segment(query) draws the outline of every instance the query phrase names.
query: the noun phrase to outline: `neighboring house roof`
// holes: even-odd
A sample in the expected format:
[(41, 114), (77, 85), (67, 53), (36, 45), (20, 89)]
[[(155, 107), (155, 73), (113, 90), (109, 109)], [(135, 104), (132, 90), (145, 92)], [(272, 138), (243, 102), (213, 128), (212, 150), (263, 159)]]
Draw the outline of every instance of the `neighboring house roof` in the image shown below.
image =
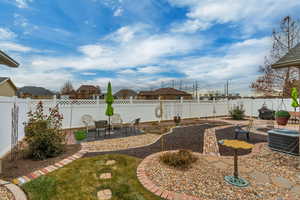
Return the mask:
[(18, 95), (23, 94), (29, 94), (35, 96), (52, 96), (55, 94), (49, 90), (42, 87), (28, 86), (24, 86), (26, 87), (19, 88), (18, 92), (17, 93)]
[(17, 88), (13, 82), (11, 81), (9, 77), (0, 77), (0, 85), (7, 81), (11, 83), (10, 84), (15, 88), (16, 91), (17, 89)]
[(162, 88), (155, 90), (155, 93), (159, 95), (190, 95), (189, 93), (179, 90), (172, 88)]
[(140, 91), (138, 95), (143, 96), (156, 95), (155, 92), (156, 91)]
[(87, 91), (95, 90), (99, 90), (97, 94), (100, 94), (101, 93), (100, 88), (92, 85), (81, 85), (77, 90), (77, 92), (79, 92), (83, 90), (89, 90)]
[(73, 90), (69, 91), (65, 92), (65, 91), (60, 94), (62, 95), (73, 95), (77, 94), (75, 90)]
[(10, 67), (18, 67), (19, 65), (19, 63), (14, 60), (2, 51), (0, 49), (0, 64), (2, 64), (6, 65)]
[(183, 91), (172, 88), (161, 88), (153, 91), (142, 91), (138, 94), (141, 95), (145, 96), (152, 95), (177, 95), (188, 96), (192, 95), (188, 93)]
[(129, 97), (132, 96), (132, 97), (137, 96), (137, 92), (133, 91), (135, 90), (127, 89), (122, 89), (120, 90), (113, 95), (117, 97), (121, 97), (121, 98), (125, 96)]
[(293, 67), (300, 67), (300, 43), (293, 47), (295, 48), (290, 49), (288, 53), (277, 61), (276, 63), (272, 65), (272, 68), (276, 68)]

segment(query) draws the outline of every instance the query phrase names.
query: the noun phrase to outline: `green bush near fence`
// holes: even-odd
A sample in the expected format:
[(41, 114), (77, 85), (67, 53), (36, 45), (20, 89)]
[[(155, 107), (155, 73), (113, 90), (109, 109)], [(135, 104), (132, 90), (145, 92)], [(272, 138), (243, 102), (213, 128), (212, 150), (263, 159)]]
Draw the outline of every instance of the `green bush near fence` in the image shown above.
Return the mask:
[(244, 105), (236, 105), (238, 106), (233, 106), (233, 107), (229, 112), (230, 115), (232, 119), (236, 120), (240, 120), (244, 119), (245, 115), (245, 110), (243, 106)]
[(79, 131), (75, 131), (74, 134), (75, 138), (77, 141), (81, 141), (85, 139), (87, 136), (87, 131), (83, 130), (77, 130)]

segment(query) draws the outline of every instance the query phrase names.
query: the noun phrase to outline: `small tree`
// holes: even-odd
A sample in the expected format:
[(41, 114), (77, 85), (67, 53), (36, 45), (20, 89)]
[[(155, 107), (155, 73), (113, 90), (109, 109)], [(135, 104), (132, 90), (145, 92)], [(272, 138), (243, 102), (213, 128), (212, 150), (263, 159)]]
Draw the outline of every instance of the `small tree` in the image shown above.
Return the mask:
[(61, 94), (70, 94), (73, 90), (74, 92), (74, 89), (71, 81), (66, 81), (68, 82), (65, 82), (60, 91)]
[(233, 106), (233, 107), (229, 112), (231, 116), (232, 119), (237, 120), (241, 120), (245, 117), (245, 113), (244, 115), (245, 111), (243, 106), (242, 104), (240, 105)]
[(259, 72), (262, 74), (249, 86), (257, 92), (260, 92), (267, 96), (272, 96), (280, 91), (282, 91), (284, 97), (290, 97), (291, 88), (294, 86), (292, 82), (298, 78), (299, 81), (298, 73), (298, 69), (291, 67), (285, 69), (277, 70), (272, 69), (271, 65), (277, 61), (283, 56), (300, 41), (300, 23), (289, 16), (286, 16), (280, 23), (279, 27), (273, 30), (272, 35), (272, 41), (273, 45), (269, 56), (265, 57), (265, 61), (263, 65), (259, 67)]
[(29, 120), (28, 124), (25, 128), (26, 139), (25, 139), (28, 144), (29, 151), (29, 155), (34, 159), (38, 160), (42, 160), (50, 157), (54, 157), (58, 155), (64, 151), (65, 143), (65, 136), (64, 132), (60, 131), (62, 123), (63, 116), (59, 113), (58, 106), (49, 109), (49, 115), (45, 115), (42, 102), (39, 102), (36, 108), (35, 112), (30, 111), (28, 114)]
[(106, 111), (105, 113), (107, 117), (108, 115), (109, 121), (108, 123), (109, 127), (109, 133), (110, 131), (110, 117), (114, 114), (114, 110), (112, 106), (112, 105), (114, 101), (114, 99), (112, 93), (112, 89), (110, 81), (108, 84), (107, 91), (106, 101), (107, 105)]

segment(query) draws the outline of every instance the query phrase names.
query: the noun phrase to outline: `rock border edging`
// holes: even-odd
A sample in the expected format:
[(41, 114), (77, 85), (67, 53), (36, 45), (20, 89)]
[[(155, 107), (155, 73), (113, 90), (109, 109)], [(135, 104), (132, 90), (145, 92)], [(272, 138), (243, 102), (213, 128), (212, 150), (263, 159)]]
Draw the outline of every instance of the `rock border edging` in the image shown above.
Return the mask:
[(16, 200), (27, 200), (27, 197), (23, 190), (16, 185), (7, 181), (1, 180), (0, 178), (0, 184), (5, 187), (11, 192), (15, 199)]
[(76, 153), (56, 163), (35, 171), (23, 176), (13, 179), (12, 182), (17, 185), (22, 185), (43, 175), (45, 175), (62, 167), (80, 158), (85, 154), (88, 153), (84, 150), (81, 150)]

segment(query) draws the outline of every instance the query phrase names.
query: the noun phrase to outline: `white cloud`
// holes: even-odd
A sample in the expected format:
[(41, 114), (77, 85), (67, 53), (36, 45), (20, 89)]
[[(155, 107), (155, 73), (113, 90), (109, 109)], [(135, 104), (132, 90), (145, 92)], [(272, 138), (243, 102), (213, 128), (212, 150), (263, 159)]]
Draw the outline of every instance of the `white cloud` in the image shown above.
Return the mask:
[[(284, 17), (281, 15), (287, 14), (298, 13), (300, 8), (300, 1), (296, 0), (279, 0), (275, 1), (273, 0), (263, 0), (265, 1), (257, 0), (246, 1), (236, 0), (225, 0), (221, 1), (217, 0), (187, 0), (183, 1), (179, 0), (169, 0), (170, 3), (175, 6), (184, 7), (188, 8), (187, 21), (182, 24), (183, 28), (188, 24), (193, 25), (192, 31), (199, 30), (210, 27), (209, 24), (221, 24), (231, 22), (237, 22), (242, 24), (243, 30), (247, 33), (252, 33), (258, 29), (262, 29), (271, 26), (273, 22), (279, 18)], [(186, 28), (188, 33), (191, 29)], [(206, 27), (202, 25), (201, 24), (207, 25)], [(183, 32), (184, 28), (181, 29)]]
[(15, 0), (15, 2), (17, 6), (17, 7), (22, 8), (28, 8), (28, 4), (34, 1), (32, 0)]
[(94, 76), (98, 74), (94, 72), (93, 72), (82, 72), (81, 74), (85, 76)]
[(120, 28), (116, 31), (110, 34), (103, 38), (103, 40), (110, 40), (119, 43), (123, 43), (128, 42), (135, 38), (136, 39), (142, 37), (148, 36), (150, 31), (150, 26), (143, 24), (134, 24), (136, 25), (132, 25), (124, 26)]
[(100, 57), (106, 55), (110, 55), (110, 49), (101, 45), (83, 45), (85, 46), (81, 46), (77, 49), (84, 54), (89, 57), (94, 58)]
[(210, 27), (211, 25), (211, 23), (210, 22), (206, 22), (196, 19), (192, 19), (194, 20), (188, 20), (183, 23), (177, 23), (172, 25), (171, 31), (174, 32), (193, 33), (200, 30), (204, 30)]
[(136, 74), (137, 72), (137, 71), (130, 69), (125, 69), (120, 71), (117, 73), (122, 74), (128, 75), (132, 74)]
[(34, 50), (30, 47), (29, 47), (19, 44), (12, 42), (1, 42), (0, 40), (0, 49), (2, 49), (6, 51), (24, 52), (29, 52)]
[(122, 16), (124, 11), (122, 8), (119, 8), (115, 10), (113, 15), (116, 17), (118, 16)]
[(15, 38), (16, 36), (16, 34), (9, 29), (7, 28), (0, 28), (0, 40), (10, 40)]
[[(91, 44), (78, 47), (79, 52), (83, 54), (79, 56), (49, 57), (39, 57), (32, 60), (32, 66), (44, 66), (50, 68), (70, 67), (79, 70), (95, 69), (102, 70), (112, 70), (131, 67), (150, 65), (154, 64), (166, 56), (184, 55), (202, 46), (202, 41), (198, 38), (172, 34), (164, 34), (144, 35), (142, 34), (138, 36), (123, 37), (117, 40), (123, 41), (113, 44), (106, 44), (108, 41), (102, 41), (98, 44)], [(108, 37), (107, 40), (110, 40), (111, 36), (120, 34), (120, 29)]]
[(179, 60), (167, 60), (162, 64), (174, 66), (176, 70), (186, 75), (186, 78), (192, 80), (199, 80), (203, 87), (207, 87), (204, 85), (213, 85), (217, 88), (222, 89), (226, 80), (231, 79), (236, 81), (232, 88), (239, 92), (242, 87), (244, 93), (250, 91), (248, 89), (250, 82), (254, 80), (257, 74), (258, 66), (262, 64), (266, 55), (271, 47), (270, 37), (263, 37), (265, 38), (251, 39), (229, 45), (216, 50), (217, 51), (225, 52), (223, 55), (213, 54), (205, 56), (191, 57), (189, 56)]
[(166, 71), (161, 67), (159, 66), (146, 66), (148, 67), (143, 67), (138, 69), (138, 72), (146, 74), (154, 74)]

